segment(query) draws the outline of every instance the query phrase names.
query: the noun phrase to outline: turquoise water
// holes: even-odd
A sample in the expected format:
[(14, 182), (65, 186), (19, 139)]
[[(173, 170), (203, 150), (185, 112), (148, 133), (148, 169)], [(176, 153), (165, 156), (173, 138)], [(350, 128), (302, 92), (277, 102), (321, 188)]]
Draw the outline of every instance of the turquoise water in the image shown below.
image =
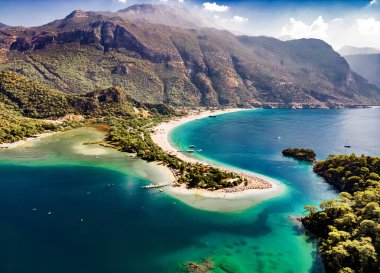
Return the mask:
[(213, 272), (286, 272), (322, 272), (321, 266), (316, 262), (315, 247), (288, 216), (303, 214), (303, 206), (309, 203), (316, 204), (325, 199), (334, 197), (336, 192), (312, 173), (311, 166), (281, 156), (282, 147), (295, 146), (310, 147), (316, 150), (320, 159), (331, 153), (348, 152), (342, 147), (347, 138), (353, 147), (352, 151), (380, 156), (380, 109), (360, 110), (259, 110), (229, 114), (188, 123), (176, 129), (172, 134), (172, 140), (182, 149), (193, 143), (203, 149), (202, 158), (253, 171), (276, 178), (286, 184), (288, 189), (284, 195), (274, 198), (248, 210), (236, 213), (219, 213), (196, 210), (163, 193), (156, 191), (143, 191), (140, 186), (149, 183), (149, 175), (141, 176), (141, 166), (148, 167), (122, 154), (93, 147), (92, 152), (82, 152), (80, 143), (88, 141), (84, 135), (96, 133), (81, 130), (48, 139), (33, 147), (0, 152), (0, 273), (37, 272), (133, 272), (178, 272), (185, 261), (200, 261), (205, 258), (212, 258), (217, 266)]

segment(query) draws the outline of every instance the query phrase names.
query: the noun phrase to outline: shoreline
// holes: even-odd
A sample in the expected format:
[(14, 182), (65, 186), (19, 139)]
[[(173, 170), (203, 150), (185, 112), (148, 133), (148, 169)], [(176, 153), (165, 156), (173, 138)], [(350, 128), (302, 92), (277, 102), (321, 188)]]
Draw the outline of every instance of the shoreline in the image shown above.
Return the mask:
[[(195, 200), (189, 203), (188, 197), (194, 196), (194, 198), (201, 197), (216, 200), (250, 200), (250, 206), (245, 205), (243, 209), (247, 208), (260, 201), (279, 195), (284, 192), (285, 188), (283, 184), (275, 180), (265, 176), (236, 168), (223, 166), (214, 162), (209, 162), (189, 156), (183, 152), (178, 151), (178, 149), (171, 144), (169, 140), (169, 133), (175, 128), (185, 123), (209, 117), (210, 115), (215, 116), (230, 113), (256, 109), (245, 109), (235, 108), (229, 109), (213, 111), (194, 112), (189, 115), (182, 118), (178, 118), (162, 123), (151, 129), (151, 137), (154, 143), (163, 149), (165, 153), (175, 156), (183, 161), (195, 164), (199, 164), (208, 165), (223, 170), (234, 173), (245, 178), (250, 179), (252, 184), (247, 187), (240, 185), (233, 188), (222, 189), (213, 191), (211, 190), (194, 188), (189, 190), (185, 185), (177, 186), (170, 186), (168, 192), (191, 206), (209, 210), (208, 208), (200, 207), (195, 206)], [(229, 209), (224, 203), (222, 211), (236, 211), (233, 209)], [(222, 206), (221, 202), (217, 207)]]
[(26, 139), (8, 143), (1, 143), (0, 145), (0, 149), (13, 149), (22, 146), (26, 144), (29, 144), (36, 140), (38, 140), (42, 138), (48, 137), (58, 133), (58, 131), (56, 132), (48, 132), (35, 135), (36, 136), (26, 138)]

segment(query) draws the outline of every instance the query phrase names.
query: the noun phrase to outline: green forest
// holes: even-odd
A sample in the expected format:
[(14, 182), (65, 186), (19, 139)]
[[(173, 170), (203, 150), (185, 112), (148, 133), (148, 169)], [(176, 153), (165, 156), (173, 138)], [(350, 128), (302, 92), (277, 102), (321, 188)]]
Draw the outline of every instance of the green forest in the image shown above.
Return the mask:
[(316, 156), (315, 152), (311, 149), (293, 148), (287, 148), (282, 151), (282, 154), (285, 156), (294, 158), (301, 161), (312, 162), (313, 162), (316, 160)]
[(352, 273), (379, 273), (380, 264), (380, 157), (359, 156), (353, 155), (330, 155), (327, 160), (317, 162), (313, 168), (316, 173), (342, 191), (339, 198), (321, 203), (319, 208), (309, 205), (304, 208), (310, 213), (302, 221), (306, 229), (321, 240), (320, 251), (327, 272)]

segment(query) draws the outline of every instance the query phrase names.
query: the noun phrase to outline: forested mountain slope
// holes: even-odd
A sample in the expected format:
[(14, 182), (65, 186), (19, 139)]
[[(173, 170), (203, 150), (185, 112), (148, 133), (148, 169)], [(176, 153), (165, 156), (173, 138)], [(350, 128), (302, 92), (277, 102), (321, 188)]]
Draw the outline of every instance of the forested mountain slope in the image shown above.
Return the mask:
[(139, 13), (135, 9), (115, 13), (107, 12), (91, 12), (75, 11), (64, 19), (55, 21), (43, 26), (31, 28), (5, 28), (0, 33), (0, 70), (12, 70), (40, 81), (63, 92), (74, 94), (81, 94), (96, 90), (118, 86), (125, 91), (127, 95), (138, 102), (157, 104), (165, 103), (175, 106), (218, 106), (223, 105), (244, 106), (266, 104), (286, 106), (298, 104), (310, 107), (321, 107), (339, 104), (378, 104), (380, 100), (380, 90), (350, 70), (348, 63), (326, 43), (320, 40), (306, 39), (282, 42), (273, 38), (238, 36), (226, 31), (196, 26), (189, 28), (190, 23), (197, 20), (189, 18), (186, 27), (174, 27), (167, 24), (148, 21), (145, 13), (154, 11), (156, 17), (170, 15), (162, 6), (150, 6), (139, 5)]

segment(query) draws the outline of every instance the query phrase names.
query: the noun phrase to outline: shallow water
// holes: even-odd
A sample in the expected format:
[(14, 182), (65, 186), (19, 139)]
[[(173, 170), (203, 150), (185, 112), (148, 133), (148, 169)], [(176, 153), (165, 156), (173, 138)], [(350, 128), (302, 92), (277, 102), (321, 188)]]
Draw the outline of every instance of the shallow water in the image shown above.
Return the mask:
[(288, 191), (283, 195), (269, 200), (243, 212), (235, 213), (219, 213), (196, 210), (159, 191), (145, 191), (139, 187), (155, 179), (165, 179), (165, 174), (156, 175), (160, 171), (152, 165), (131, 158), (127, 155), (96, 145), (82, 145), (83, 142), (101, 139), (103, 135), (91, 129), (79, 129), (39, 141), (31, 146), (0, 152), (0, 272), (34, 272), (38, 273), (53, 272), (178, 272), (181, 264), (186, 261), (198, 261), (209, 257), (213, 258), (217, 266), (214, 272), (321, 272), (320, 266), (315, 264), (314, 247), (290, 219), (289, 215), (302, 215), (304, 205), (310, 203), (314, 204), (336, 195), (335, 191), (312, 173), (311, 166), (281, 156), (281, 149), (288, 146), (310, 147), (315, 149), (321, 159), (330, 153), (347, 152), (341, 145), (348, 138), (355, 152), (380, 156), (379, 134), (380, 109), (357, 110), (259, 110), (230, 114), (211, 119), (195, 121), (177, 128), (172, 134), (172, 141), (182, 148), (194, 143), (203, 149), (202, 158), (260, 173), (278, 179), (287, 185)]

